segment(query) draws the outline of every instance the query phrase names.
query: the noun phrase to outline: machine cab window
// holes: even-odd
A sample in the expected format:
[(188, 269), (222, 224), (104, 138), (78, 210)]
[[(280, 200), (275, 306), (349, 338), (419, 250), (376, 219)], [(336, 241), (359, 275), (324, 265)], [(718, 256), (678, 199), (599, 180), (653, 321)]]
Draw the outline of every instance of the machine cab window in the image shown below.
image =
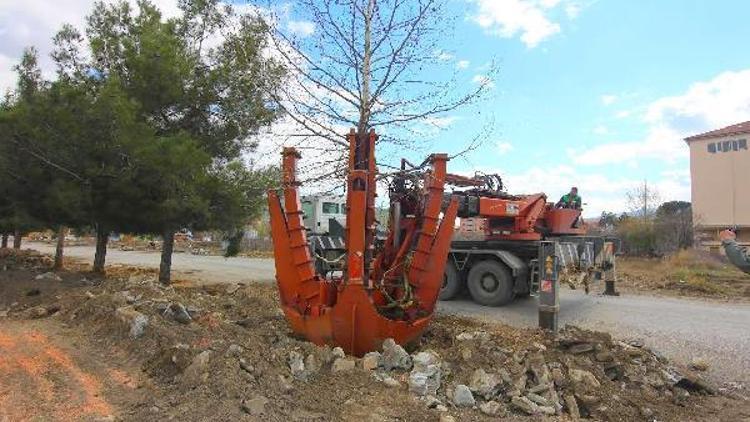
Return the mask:
[(322, 205), (322, 213), (325, 214), (339, 214), (339, 205), (338, 203), (330, 202), (323, 202)]

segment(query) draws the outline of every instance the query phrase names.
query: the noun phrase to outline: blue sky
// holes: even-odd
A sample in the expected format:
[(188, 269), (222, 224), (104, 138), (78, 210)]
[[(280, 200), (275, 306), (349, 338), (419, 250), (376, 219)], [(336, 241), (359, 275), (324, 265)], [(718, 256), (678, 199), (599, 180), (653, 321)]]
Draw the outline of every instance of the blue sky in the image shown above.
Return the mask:
[[(689, 162), (683, 136), (750, 119), (750, 58), (747, 48), (750, 30), (745, 18), (750, 12), (750, 1), (648, 1), (532, 2), (477, 0), (453, 2), (457, 12), (462, 14), (451, 54), (454, 61), (468, 61), (466, 81), (482, 73), (482, 66), (494, 57), (501, 65), (493, 95), (481, 108), (494, 114), (497, 130), (478, 151), (452, 163), (451, 171), (469, 172), (476, 168), (503, 173), (512, 192), (544, 191), (555, 198), (575, 183), (588, 203), (587, 215), (596, 215), (603, 210), (620, 211), (626, 208), (625, 192), (644, 180), (656, 186), (664, 200), (689, 198)], [(459, 141), (476, 126), (476, 110), (454, 113), (454, 123), (435, 140), (437, 149), (456, 151), (462, 149)], [(512, 17), (506, 14), (515, 9), (510, 3), (525, 3), (525, 12)], [(523, 18), (524, 13), (540, 16), (544, 19)]]
[[(750, 1), (647, 0), (451, 0), (452, 11), (458, 18), (456, 31), (441, 41), (446, 72), (457, 70), (465, 87), (485, 74), (487, 63), (494, 60), (501, 66), (489, 98), (477, 106), (442, 116), (443, 130), (434, 132), (430, 150), (454, 153), (463, 149), (485, 120), (493, 116), (494, 128), (479, 149), (449, 164), (452, 172), (470, 173), (476, 170), (502, 173), (510, 190), (516, 193), (546, 191), (554, 200), (572, 185), (578, 185), (586, 203), (586, 215), (598, 215), (602, 210), (625, 211), (625, 192), (645, 180), (657, 188), (663, 200), (690, 198), (688, 150), (681, 139), (688, 135), (750, 119), (750, 56), (748, 52)], [(52, 75), (55, 69), (46, 57), (51, 48), (50, 36), (65, 22), (81, 25), (94, 0), (27, 0), (23, 2), (0, 1), (0, 90), (12, 86), (14, 78), (10, 69), (17, 61), (24, 46), (37, 45), (43, 57), (42, 64), (47, 75)], [(176, 13), (176, 0), (154, 0), (167, 16)], [(299, 31), (315, 30), (303, 22), (294, 22)]]

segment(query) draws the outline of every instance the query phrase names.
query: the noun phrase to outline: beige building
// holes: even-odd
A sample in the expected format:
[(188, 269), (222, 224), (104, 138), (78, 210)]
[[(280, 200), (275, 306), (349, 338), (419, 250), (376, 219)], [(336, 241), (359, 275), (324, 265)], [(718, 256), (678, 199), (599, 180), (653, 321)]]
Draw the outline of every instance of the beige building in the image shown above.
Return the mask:
[(719, 248), (718, 232), (729, 227), (737, 227), (738, 241), (744, 244), (750, 244), (750, 121), (692, 136), (685, 139), (690, 149), (691, 190), (694, 221), (698, 229), (698, 237), (701, 244), (712, 249)]

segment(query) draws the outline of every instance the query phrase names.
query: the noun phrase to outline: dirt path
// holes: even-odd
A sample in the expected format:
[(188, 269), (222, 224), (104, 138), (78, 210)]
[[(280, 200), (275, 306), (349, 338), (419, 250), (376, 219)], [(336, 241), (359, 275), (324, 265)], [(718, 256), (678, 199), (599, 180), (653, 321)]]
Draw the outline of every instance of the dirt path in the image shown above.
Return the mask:
[[(632, 295), (628, 294), (619, 297), (587, 296), (579, 291), (562, 290), (561, 295), (560, 325), (571, 324), (594, 330), (605, 330), (622, 339), (640, 339), (675, 361), (686, 364), (696, 357), (710, 361), (709, 377), (720, 383), (737, 381), (750, 386), (750, 337), (747, 326), (750, 316), (750, 304)], [(175, 254), (173, 261), (175, 270), (182, 276), (205, 283), (261, 281), (272, 282), (275, 277), (273, 259), (230, 258)], [(490, 308), (476, 305), (469, 300), (440, 302), (438, 308), (441, 313), (473, 317), (491, 321), (496, 321), (519, 327), (534, 327), (537, 323), (536, 300), (530, 299), (499, 308)], [(111, 250), (107, 255), (108, 262), (158, 268), (159, 253)], [(71, 256), (88, 260), (93, 259), (94, 247), (68, 247), (66, 253)], [(54, 253), (54, 247), (41, 243), (31, 243), (27, 245), (44, 253)]]
[(118, 412), (117, 404), (136, 396), (136, 383), (126, 371), (106, 364), (111, 356), (95, 356), (88, 345), (82, 348), (81, 340), (67, 332), (55, 320), (21, 321), (1, 320), (0, 325), (0, 412), (0, 421), (110, 421)]

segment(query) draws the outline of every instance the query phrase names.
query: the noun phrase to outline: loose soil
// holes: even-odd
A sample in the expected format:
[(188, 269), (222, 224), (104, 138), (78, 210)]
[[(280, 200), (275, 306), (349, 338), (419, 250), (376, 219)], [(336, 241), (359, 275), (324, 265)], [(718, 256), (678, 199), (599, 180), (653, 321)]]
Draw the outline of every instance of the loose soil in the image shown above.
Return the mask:
[[(68, 264), (68, 269), (57, 273), (60, 281), (47, 274), (52, 259), (34, 253), (0, 250), (0, 399), (0, 420), (178, 420), (349, 421), (436, 421), (446, 413), (460, 420), (571, 420), (566, 409), (555, 416), (526, 416), (499, 397), (505, 411), (502, 417), (488, 417), (476, 409), (454, 407), (447, 397), (457, 384), (468, 384), (476, 369), (529, 378), (528, 385), (535, 379), (529, 362), (542, 360), (552, 368), (578, 368), (593, 373), (602, 385), (585, 393), (577, 386), (560, 384), (559, 393), (576, 395), (583, 415), (598, 420), (749, 420), (750, 404), (740, 391), (721, 390), (712, 395), (693, 385), (672, 386), (655, 376), (672, 367), (657, 354), (636, 345), (621, 344), (605, 334), (568, 328), (557, 338), (538, 330), (525, 330), (463, 318), (438, 317), (410, 352), (432, 350), (442, 359), (443, 380), (437, 397), (448, 408), (445, 412), (432, 408), (407, 390), (409, 371), (390, 371), (390, 375), (401, 383), (400, 389), (387, 386), (361, 367), (344, 372), (331, 371), (332, 349), (313, 345), (292, 335), (280, 310), (275, 287), (261, 284), (196, 286), (182, 280), (167, 288), (156, 283), (156, 271), (126, 267), (109, 267), (107, 277), (93, 276), (83, 264)], [(305, 380), (294, 379), (289, 367), (290, 352), (313, 357), (321, 366)], [(170, 304), (183, 304), (193, 319), (185, 325), (166, 315)], [(149, 319), (142, 332), (134, 332), (130, 316), (138, 314)], [(593, 352), (612, 354), (606, 365), (593, 358)], [(591, 345), (591, 352), (573, 352), (574, 345)]]

